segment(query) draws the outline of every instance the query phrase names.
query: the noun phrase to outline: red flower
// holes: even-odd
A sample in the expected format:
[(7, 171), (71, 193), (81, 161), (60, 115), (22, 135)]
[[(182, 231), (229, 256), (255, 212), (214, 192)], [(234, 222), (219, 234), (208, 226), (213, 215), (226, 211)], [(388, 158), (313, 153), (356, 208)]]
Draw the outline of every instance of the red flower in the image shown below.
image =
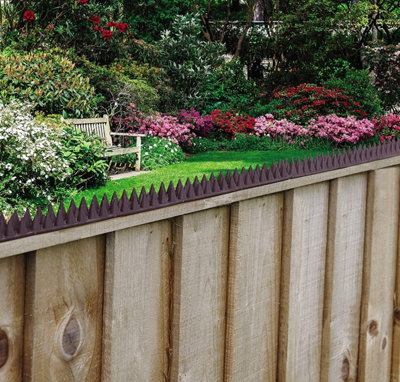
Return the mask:
[(128, 28), (129, 30), (129, 25), (126, 23), (119, 23), (115, 25), (116, 29), (117, 29), (122, 33), (124, 33)]
[(103, 30), (102, 33), (104, 39), (107, 40), (111, 39), (113, 34), (113, 32), (109, 30)]
[(101, 20), (100, 17), (94, 16), (93, 15), (90, 19), (93, 23), (94, 24), (99, 24)]
[(107, 23), (107, 26), (110, 27), (115, 27), (116, 25), (116, 23), (112, 21), (111, 21)]
[(86, 4), (89, 0), (79, 0), (77, 1), (81, 4)]
[(94, 28), (95, 31), (98, 31), (103, 32), (103, 28), (100, 26), (96, 25)]
[(31, 22), (35, 20), (35, 15), (33, 11), (31, 10), (29, 10), (24, 12), (23, 18), (25, 22)]

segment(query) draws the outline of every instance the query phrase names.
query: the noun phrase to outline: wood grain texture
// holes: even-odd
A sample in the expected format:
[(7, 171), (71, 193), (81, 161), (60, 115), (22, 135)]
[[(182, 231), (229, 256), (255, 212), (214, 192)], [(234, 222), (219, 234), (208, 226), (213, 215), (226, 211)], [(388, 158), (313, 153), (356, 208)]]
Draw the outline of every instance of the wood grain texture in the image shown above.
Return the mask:
[(103, 381), (143, 381), (150, 382), (163, 381), (168, 374), (169, 320), (170, 290), (170, 267), (171, 225), (170, 220), (156, 223), (116, 232), (107, 236), (107, 243), (105, 285), (103, 348)]
[(359, 381), (374, 381), (385, 382), (390, 380), (391, 357), (393, 326), (393, 305), (395, 282), (398, 232), (398, 225), (400, 182), (400, 171), (398, 167), (374, 171), (369, 174), (365, 242), (365, 251), (362, 304), (362, 314), (360, 332), (360, 356)]
[(231, 226), (230, 239), (228, 301), (226, 353), (225, 362), (225, 380), (232, 382), (276, 381), (278, 342), (279, 297), (282, 225), (283, 193), (244, 201), (233, 205), (231, 209)]
[(330, 188), (330, 199), (326, 274), (324, 306), (323, 340), (321, 370), (321, 381), (331, 382), (338, 381), (356, 382), (357, 378), (360, 315), (361, 303), (364, 242), (367, 188), (367, 174), (362, 174), (342, 178), (332, 181)]
[(22, 376), (23, 329), (24, 315), (24, 304), (25, 282), (24, 274), (25, 270), (25, 255), (21, 255), (14, 257), (0, 260), (0, 362), (0, 380), (6, 382), (20, 381)]
[(70, 382), (99, 381), (101, 369), (101, 341), (104, 261), (105, 243), (103, 235), (41, 250), (27, 257), (26, 313), (24, 347), (24, 381), (56, 381)]
[(229, 233), (229, 208), (223, 207), (183, 216), (176, 220), (174, 228), (175, 248), (173, 258), (173, 271), (174, 275), (173, 294), (172, 339), (172, 358), (170, 380), (184, 382), (195, 381), (199, 382), (218, 381), (223, 381), (224, 358), (227, 275), (227, 265)]
[(329, 183), (320, 183), (315, 185), (300, 188), (287, 192), (285, 196), (283, 250), (282, 257), (279, 354), (279, 365), (278, 378), (279, 382), (319, 381), (320, 373), (323, 309), (325, 264), (326, 250), (329, 189)]

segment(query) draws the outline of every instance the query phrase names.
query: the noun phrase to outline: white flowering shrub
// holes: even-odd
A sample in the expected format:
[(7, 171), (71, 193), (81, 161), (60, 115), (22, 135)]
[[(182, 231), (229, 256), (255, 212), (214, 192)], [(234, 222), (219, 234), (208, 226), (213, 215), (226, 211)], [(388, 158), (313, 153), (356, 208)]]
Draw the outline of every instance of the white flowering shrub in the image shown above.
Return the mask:
[(7, 105), (0, 104), (0, 210), (7, 213), (16, 208), (20, 210), (24, 207), (35, 204), (43, 204), (62, 196), (69, 190), (68, 179), (71, 175), (71, 170), (67, 161), (60, 154), (63, 148), (61, 142), (63, 131), (59, 129), (50, 127), (33, 119), (29, 105), (13, 102)]

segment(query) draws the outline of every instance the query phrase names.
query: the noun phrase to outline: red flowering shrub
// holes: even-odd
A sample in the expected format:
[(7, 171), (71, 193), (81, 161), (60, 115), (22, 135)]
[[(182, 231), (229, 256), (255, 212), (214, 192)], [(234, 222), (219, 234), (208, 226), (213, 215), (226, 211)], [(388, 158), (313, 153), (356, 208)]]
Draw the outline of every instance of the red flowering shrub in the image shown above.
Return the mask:
[(379, 117), (374, 117), (373, 121), (376, 133), (380, 138), (381, 142), (384, 142), (386, 140), (390, 140), (393, 138), (400, 138), (400, 115), (394, 114), (389, 114), (387, 115), (383, 115)]
[(24, 12), (23, 18), (25, 22), (31, 22), (35, 20), (35, 15), (33, 11), (31, 10), (29, 10)]
[(351, 115), (364, 119), (367, 115), (363, 110), (360, 110), (360, 104), (352, 98), (345, 95), (342, 90), (338, 89), (331, 90), (323, 87), (306, 84), (302, 84), (296, 87), (290, 87), (274, 94), (274, 99), (272, 102), (275, 108), (272, 112), (277, 119), (288, 119), (299, 124), (306, 125), (312, 118), (316, 118), (320, 115), (328, 115), (333, 114), (345, 117)]
[(89, 0), (79, 0), (77, 1), (81, 4), (86, 4)]
[(99, 24), (101, 20), (101, 18), (97, 16), (93, 16), (89, 19), (94, 23), (92, 24)]
[(214, 125), (216, 129), (216, 134), (221, 134), (230, 138), (233, 139), (236, 134), (241, 133), (248, 135), (252, 134), (254, 132), (255, 118), (248, 116), (243, 116), (235, 115), (231, 110), (223, 114), (219, 109), (211, 111), (211, 118)]
[(102, 33), (103, 38), (106, 40), (108, 40), (112, 38), (113, 34), (113, 32), (109, 30), (103, 30)]

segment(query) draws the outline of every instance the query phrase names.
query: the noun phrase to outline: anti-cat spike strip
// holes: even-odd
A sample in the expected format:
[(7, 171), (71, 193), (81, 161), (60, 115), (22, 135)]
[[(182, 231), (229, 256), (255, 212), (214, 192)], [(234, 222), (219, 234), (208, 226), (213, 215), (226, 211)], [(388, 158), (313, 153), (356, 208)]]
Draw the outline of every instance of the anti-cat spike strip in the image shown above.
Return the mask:
[(197, 200), (245, 189), (347, 167), (400, 155), (400, 140), (392, 140), (391, 142), (359, 148), (334, 154), (317, 155), (315, 159), (307, 158), (275, 163), (268, 169), (264, 163), (261, 169), (259, 165), (253, 168), (230, 171), (224, 176), (222, 172), (216, 176), (212, 174), (208, 179), (204, 175), (200, 181), (196, 176), (193, 183), (188, 179), (183, 183), (180, 179), (175, 188), (171, 181), (167, 187), (162, 183), (158, 191), (152, 185), (148, 194), (143, 187), (139, 194), (134, 188), (130, 196), (125, 190), (120, 199), (115, 192), (110, 201), (105, 194), (99, 204), (98, 199), (94, 196), (89, 207), (83, 197), (78, 208), (72, 200), (67, 211), (62, 202), (56, 214), (52, 205), (48, 206), (45, 216), (39, 206), (33, 217), (28, 209), (20, 219), (16, 211), (7, 221), (4, 215), (0, 213), (0, 242), (87, 224), (120, 216), (128, 215), (165, 207), (184, 202)]

